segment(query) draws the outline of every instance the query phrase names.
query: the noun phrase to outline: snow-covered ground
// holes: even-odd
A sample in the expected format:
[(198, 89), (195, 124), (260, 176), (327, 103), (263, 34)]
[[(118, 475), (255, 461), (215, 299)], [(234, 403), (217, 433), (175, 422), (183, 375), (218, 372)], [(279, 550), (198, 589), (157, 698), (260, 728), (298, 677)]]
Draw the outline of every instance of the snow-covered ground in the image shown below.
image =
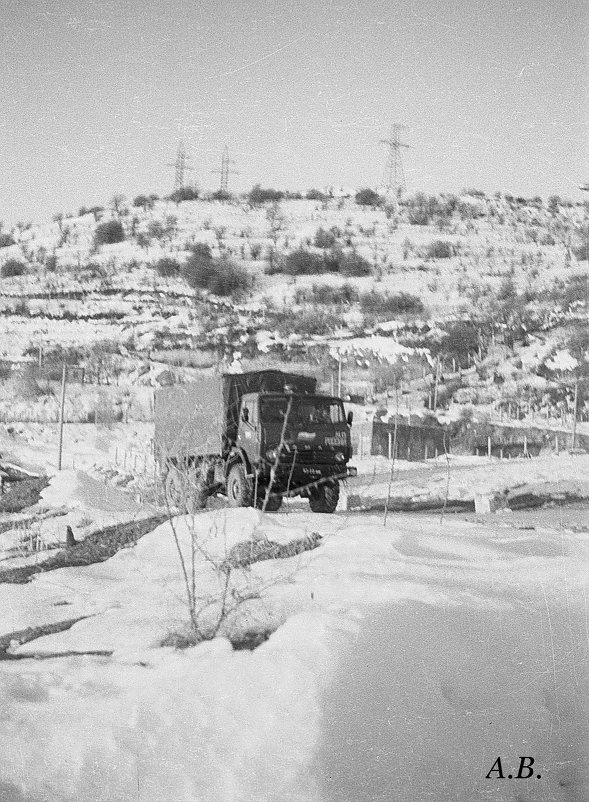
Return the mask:
[[(253, 510), (215, 510), (173, 521), (188, 566), (193, 535), (212, 559), (223, 557), (240, 540), (263, 536), (280, 543), (316, 531), (324, 536), (321, 547), (289, 559), (262, 562), (236, 574), (237, 585), (248, 598), (228, 620), (221, 634), (280, 627), (255, 651), (234, 651), (225, 636), (182, 651), (159, 645), (170, 633), (185, 631), (188, 617), (184, 582), (170, 522), (166, 523), (104, 563), (37, 574), (29, 585), (0, 584), (1, 635), (37, 625), (82, 618), (69, 629), (10, 649), (25, 659), (0, 662), (0, 690), (3, 715), (0, 786), (3, 801), (136, 800), (158, 802), (298, 800), (304, 802), (352, 799), (443, 800), (514, 799), (508, 780), (484, 779), (499, 754), (510, 772), (523, 754), (534, 756), (541, 779), (533, 781), (533, 800), (586, 800), (589, 790), (584, 748), (587, 734), (587, 588), (589, 573), (589, 535), (560, 529), (518, 529), (504, 516), (490, 516), (476, 523), (445, 517), (391, 515), (384, 526), (382, 516), (358, 513), (319, 515), (288, 507), (282, 514), (265, 515)], [(195, 586), (203, 607), (220, 592), (221, 578), (200, 555), (196, 557)], [(95, 503), (68, 474), (45, 492), (68, 505)]]

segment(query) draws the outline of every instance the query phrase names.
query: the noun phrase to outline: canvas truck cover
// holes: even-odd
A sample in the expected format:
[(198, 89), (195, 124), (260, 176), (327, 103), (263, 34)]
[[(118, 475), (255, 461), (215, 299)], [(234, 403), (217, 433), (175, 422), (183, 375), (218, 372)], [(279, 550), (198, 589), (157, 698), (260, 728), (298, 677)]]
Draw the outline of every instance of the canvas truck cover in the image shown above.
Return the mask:
[(155, 417), (154, 435), (156, 458), (161, 461), (185, 456), (211, 454), (220, 454), (224, 425), (223, 384), (220, 376), (202, 378), (196, 383), (168, 387), (157, 390), (155, 397)]

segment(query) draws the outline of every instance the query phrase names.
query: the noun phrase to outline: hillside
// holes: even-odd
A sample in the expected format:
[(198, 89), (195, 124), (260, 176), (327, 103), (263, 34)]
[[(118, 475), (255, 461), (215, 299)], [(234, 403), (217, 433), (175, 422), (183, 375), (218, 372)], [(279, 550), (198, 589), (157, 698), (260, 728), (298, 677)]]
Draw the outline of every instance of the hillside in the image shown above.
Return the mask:
[[(79, 215), (57, 215), (50, 224), (20, 224), (0, 235), (0, 368), (7, 402), (26, 402), (20, 414), (37, 420), (56, 419), (52, 382), (58, 380), (62, 359), (82, 367), (90, 384), (132, 386), (125, 398), (115, 392), (116, 414), (149, 419), (149, 401), (136, 386), (169, 381), (169, 367), (180, 363), (197, 369), (230, 364), (236, 351), (243, 364), (309, 360), (327, 385), (342, 364), (342, 391), (371, 396), (399, 387), (407, 410), (469, 404), (497, 410), (517, 402), (519, 417), (532, 411), (563, 419), (572, 412), (574, 375), (586, 372), (583, 332), (587, 313), (587, 207), (552, 198), (548, 201), (471, 193), (433, 197), (417, 194), (398, 206), (358, 204), (353, 197), (297, 199), (251, 203), (248, 199), (171, 201), (141, 195), (132, 203), (116, 195), (109, 208), (81, 209)], [(47, 383), (38, 390), (13, 389), (15, 365), (21, 372), (28, 362)], [(83, 421), (94, 403), (80, 401), (68, 413)], [(579, 419), (586, 418), (583, 387), (578, 402)], [(476, 363), (475, 377), (461, 375)], [(0, 417), (12, 419), (5, 406)]]

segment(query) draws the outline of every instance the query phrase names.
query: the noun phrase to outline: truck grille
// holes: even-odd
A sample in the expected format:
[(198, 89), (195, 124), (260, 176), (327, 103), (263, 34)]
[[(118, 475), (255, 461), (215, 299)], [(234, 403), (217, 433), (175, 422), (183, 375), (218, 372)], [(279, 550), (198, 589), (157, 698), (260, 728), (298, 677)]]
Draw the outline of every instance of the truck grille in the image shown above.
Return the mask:
[(317, 446), (311, 449), (300, 448), (291, 448), (287, 451), (282, 451), (279, 463), (291, 465), (294, 458), (297, 465), (326, 464), (335, 464), (335, 454), (334, 449)]

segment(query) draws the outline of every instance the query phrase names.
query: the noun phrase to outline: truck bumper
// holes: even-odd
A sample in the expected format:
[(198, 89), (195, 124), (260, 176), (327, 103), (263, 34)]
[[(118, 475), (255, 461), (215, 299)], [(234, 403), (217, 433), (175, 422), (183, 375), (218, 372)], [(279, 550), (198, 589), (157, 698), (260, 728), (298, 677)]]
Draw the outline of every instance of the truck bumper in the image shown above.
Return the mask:
[[(312, 489), (324, 484), (336, 481), (344, 481), (349, 478), (357, 476), (357, 468), (349, 466), (332, 466), (323, 466), (314, 470), (307, 467), (291, 472), (287, 470), (278, 470), (274, 478), (273, 489), (274, 493), (289, 497), (308, 494)], [(261, 480), (264, 484), (268, 481), (268, 477)]]

